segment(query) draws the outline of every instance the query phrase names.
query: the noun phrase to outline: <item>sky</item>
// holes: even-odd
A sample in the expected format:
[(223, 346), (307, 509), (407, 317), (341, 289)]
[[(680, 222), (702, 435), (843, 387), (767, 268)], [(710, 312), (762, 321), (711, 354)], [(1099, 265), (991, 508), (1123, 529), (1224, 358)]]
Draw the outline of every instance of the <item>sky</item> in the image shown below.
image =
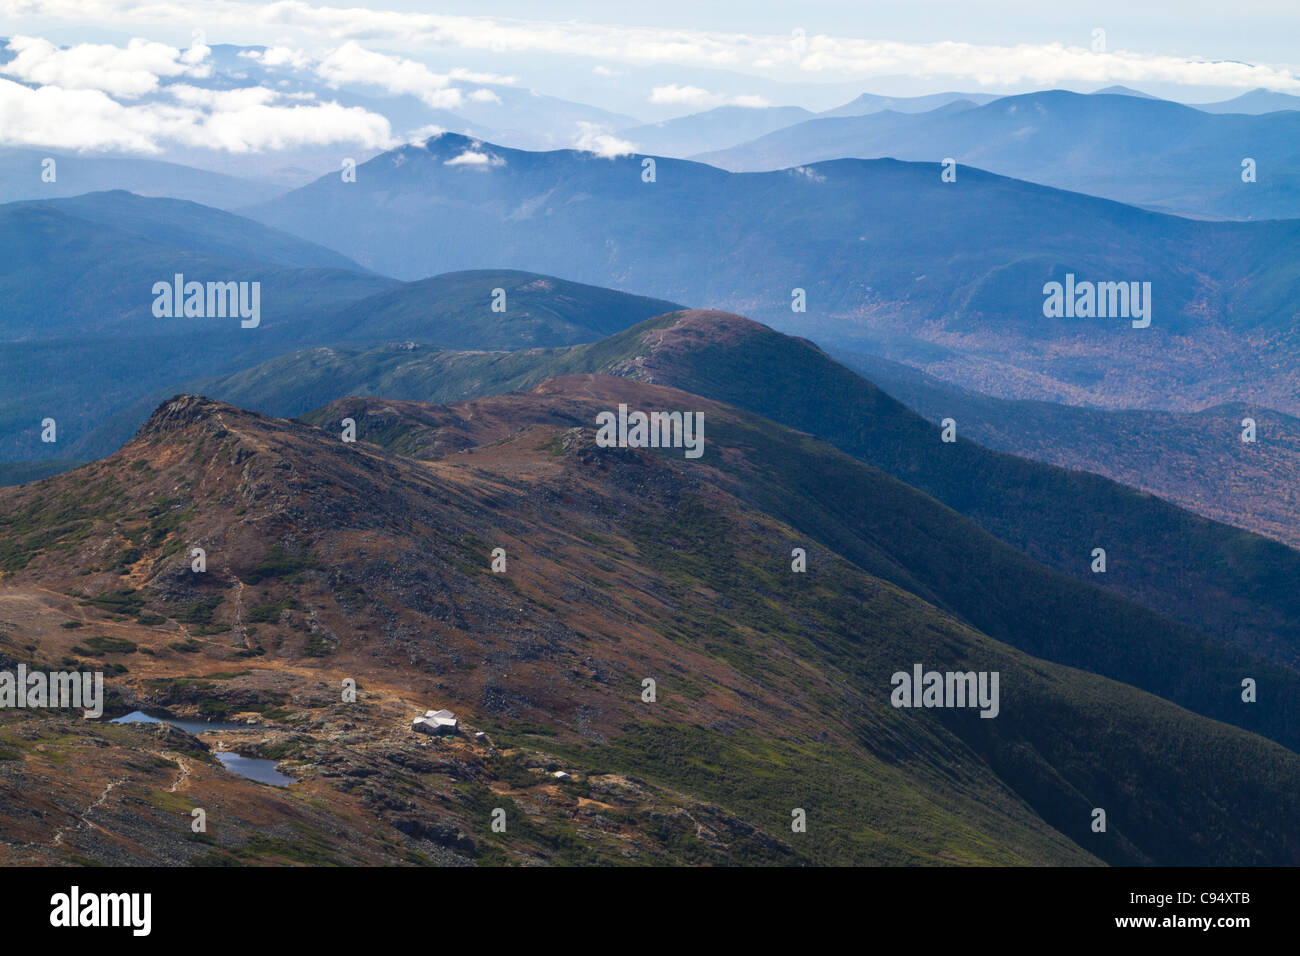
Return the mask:
[(687, 28), (725, 32), (786, 34), (801, 26), (806, 32), (924, 43), (944, 39), (994, 45), (1065, 42), (1089, 39), (1095, 26), (1107, 29), (1118, 45), (1150, 53), (1281, 62), (1296, 59), (1300, 5), (1284, 0), (1232, 2), (1193, 0), (1159, 3), (1107, 0), (1067, 3), (1056, 0), (996, 0), (981, 2), (870, 2), (866, 0), (755, 0), (703, 3), (692, 0), (656, 0), (652, 3), (617, 4), (602, 0), (562, 0), (555, 2), (460, 0), (437, 4), (394, 0), (383, 5), (388, 9), (553, 20), (574, 20), (644, 27)]
[[(0, 133), (0, 146), (48, 141), (66, 147), (70, 119), (100, 147), (148, 152), (165, 143), (235, 151), (311, 141), (313, 128), (326, 128), (372, 148), (392, 143), (398, 132), (360, 107), (330, 103), (332, 91), (418, 97), (427, 107), (465, 112), (488, 106), (503, 84), (585, 103), (640, 121), (653, 122), (722, 105), (832, 108), (865, 91), (895, 96), (956, 90), (1003, 94), (1058, 87), (1085, 92), (1116, 84), (1191, 103), (1225, 99), (1259, 87), (1300, 95), (1300, 4), (1295, 0), (1236, 0), (1232, 3), (1024, 2), (881, 3), (838, 0), (713, 2), (674, 0), (619, 4), (603, 0), (450, 0), (435, 4), (401, 0), (283, 0), (269, 4), (236, 0), (0, 0)], [(212, 88), (212, 45), (270, 46), (260, 65), (276, 71), (273, 84), (218, 96)]]
[[(435, 4), (410, 0), (386, 0), (362, 4), (348, 0), (334, 6), (453, 16), (510, 18), (541, 22), (577, 21), (615, 26), (742, 33), (787, 34), (802, 27), (807, 33), (922, 43), (948, 39), (987, 45), (1070, 43), (1089, 39), (1095, 27), (1106, 29), (1117, 46), (1152, 54), (1283, 63), (1297, 56), (1295, 42), (1300, 21), (1300, 7), (1290, 0), (1236, 0), (1232, 3), (1195, 1), (1157, 3), (1108, 0), (1074, 3), (1015, 0), (932, 3), (864, 2), (860, 0), (802, 0), (798, 3), (757, 0), (706, 3), (678, 0), (618, 4), (604, 0), (552, 0), (543, 4), (527, 0), (451, 0)], [(155, 3), (37, 2), (21, 1), (0, 3), (0, 12), (14, 23), (49, 24), (71, 29), (71, 37), (96, 25), (114, 27), (131, 18), (131, 12), (161, 6)], [(202, 21), (203, 2), (176, 5), (196, 11), (195, 18)], [(274, 4), (321, 8), (326, 4)], [(249, 3), (265, 9), (273, 4)], [(184, 38), (173, 30), (172, 40)]]

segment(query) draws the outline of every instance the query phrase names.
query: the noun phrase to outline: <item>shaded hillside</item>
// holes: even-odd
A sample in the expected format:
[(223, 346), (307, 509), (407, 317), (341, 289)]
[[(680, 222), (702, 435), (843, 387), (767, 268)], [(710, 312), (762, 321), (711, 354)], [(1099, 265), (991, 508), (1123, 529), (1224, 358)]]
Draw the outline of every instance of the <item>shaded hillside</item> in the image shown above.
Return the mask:
[[(304, 317), (392, 286), (395, 281), (351, 268), (301, 264), (347, 261), (337, 254), (231, 214), (188, 203), (111, 193), (66, 200), (0, 206), (0, 297), (6, 304), (0, 319), (0, 373), (4, 401), (0, 403), (0, 459), (71, 458), (70, 446), (112, 414), (149, 391), (202, 375), (229, 373), (299, 344), (309, 326)], [(257, 327), (244, 328), (241, 317), (155, 317), (155, 283), (172, 283), (178, 273), (188, 282), (247, 283), (245, 304), (252, 313), (252, 283), (258, 283)], [(55, 444), (41, 441), (42, 421), (50, 417), (58, 424)], [(258, 248), (265, 247), (268, 259), (259, 259)]]
[(327, 312), (315, 319), (315, 334), (323, 341), (391, 342), (402, 339), (437, 348), (487, 350), (562, 346), (594, 341), (630, 327), (650, 317), (681, 307), (673, 303), (568, 281), (560, 278), (510, 270), (480, 270), (440, 275), (395, 287)]
[[(118, 191), (56, 200), (0, 206), (0, 293), (7, 306), (0, 318), (0, 379), (5, 383), (0, 412), (0, 461), (99, 456), (111, 452), (134, 433), (156, 403), (188, 381), (233, 373), (290, 350), (342, 342), (415, 342), (460, 348), (512, 348), (591, 341), (677, 306), (672, 303), (504, 269), (441, 277), (408, 284), (370, 273), (335, 252), (242, 217), (179, 200), (145, 198)], [(156, 315), (156, 283), (173, 284), (178, 273), (185, 283), (244, 283), (250, 310), (253, 285), (258, 289), (256, 327), (244, 327), (242, 315)], [(42, 442), (42, 422), (50, 417), (58, 424), (57, 443)], [(495, 288), (504, 290), (504, 312), (493, 311)], [(109, 439), (88, 441), (87, 435), (107, 426)]]
[[(491, 350), (459, 350), (431, 347), (411, 341), (372, 348), (342, 346), (313, 348), (287, 353), (230, 375), (186, 383), (190, 391), (263, 413), (285, 417), (303, 414), (345, 395), (374, 395), (441, 403), (531, 388), (546, 379), (577, 372), (605, 371), (627, 358), (628, 338), (617, 335), (582, 346), (570, 348)], [(109, 454), (122, 444), (155, 407), (142, 401), (90, 436), (78, 450), (91, 454)], [(444, 320), (432, 315), (429, 325), (451, 327), (461, 322), (472, 327), (471, 315), (453, 313)], [(480, 310), (481, 300), (473, 296), (466, 309)], [(659, 324), (652, 320), (641, 327)]]
[(49, 208), (98, 226), (132, 233), (141, 240), (209, 255), (289, 267), (343, 269), (356, 272), (363, 271), (355, 262), (314, 242), (256, 224), (243, 217), (195, 202), (172, 198), (147, 198), (120, 189), (16, 206), (13, 210)]
[[(73, 199), (0, 206), (0, 287), (7, 305), (0, 331), (8, 341), (48, 341), (68, 337), (102, 337), (101, 349), (110, 335), (127, 338), (195, 336), (240, 330), (238, 318), (155, 317), (153, 284), (172, 281), (178, 271), (189, 281), (258, 281), (262, 283), (261, 320), (269, 327), (340, 300), (360, 297), (396, 284), (391, 279), (365, 274), (341, 256), (243, 218), (194, 204), (111, 193)], [(340, 265), (302, 265), (313, 260), (333, 261)], [(257, 250), (268, 246), (265, 259)]]
[[(937, 425), (945, 416), (957, 419), (965, 436), (987, 447), (1073, 469), (1093, 472), (1156, 495), (1204, 516), (1272, 537), (1294, 548), (1300, 547), (1300, 500), (1296, 479), (1300, 476), (1300, 420), (1270, 409), (1239, 404), (1217, 406), (1189, 414), (1154, 410), (1110, 411), (1052, 403), (1003, 400), (948, 386), (912, 368), (858, 353), (838, 352), (835, 357)], [(1243, 419), (1256, 421), (1256, 444), (1242, 443)]]
[[(1120, 684), (1029, 658), (863, 570), (762, 508), (778, 492), (767, 458), (794, 452), (839, 463), (865, 482), (877, 473), (799, 435), (689, 395), (613, 378), (580, 378), (449, 408), (372, 406), (358, 418), (359, 443), (347, 445), (336, 434), (185, 396), (165, 404), (119, 454), (27, 488), (0, 491), (9, 547), (0, 597), (7, 621), (3, 650), (42, 659), (103, 657), (126, 668), (111, 679), (123, 706), (164, 706), (191, 713), (258, 714), (278, 728), (243, 738), (246, 752), (272, 755), (301, 783), (257, 807), (237, 784), (226, 782), (217, 832), (187, 846), (188, 807), (209, 793), (206, 769), (189, 785), (179, 779), (186, 741), (156, 742), (103, 733), (90, 771), (116, 781), (89, 811), (63, 783), (52, 753), (81, 755), (92, 744), (58, 717), (5, 716), (3, 781), (46, 809), (41, 822), (26, 820), (8, 856), (267, 862), (283, 859), (425, 858), (439, 846), (476, 861), (632, 862), (1294, 863), (1300, 759), (1281, 747)], [(616, 403), (705, 410), (712, 436), (704, 459), (594, 446), (593, 414)], [(899, 710), (889, 705), (890, 674), (918, 660), (939, 668), (999, 671), (1001, 712)], [(423, 748), (401, 726), (430, 703), (448, 706), (498, 745), (490, 751), (469, 740)], [(171, 782), (178, 797), (135, 812), (118, 841), (88, 839), (76, 819), (110, 819)], [(437, 458), (419, 464), (368, 443), (405, 434)], [(357, 677), (363, 706), (326, 702), (343, 674)], [(208, 572), (192, 574), (184, 551), (197, 542), (208, 550)], [(323, 807), (358, 833), (344, 842), (324, 824)], [(789, 551), (809, 547), (809, 573), (789, 573)], [(499, 545), (510, 555), (506, 574), (488, 571), (489, 551)], [(504, 806), (513, 830), (490, 832), (492, 807)], [(1108, 809), (1107, 834), (1089, 831), (1094, 806)], [(808, 812), (807, 833), (790, 832), (791, 808)], [(658, 679), (656, 703), (641, 700), (644, 677)], [(573, 773), (573, 783), (553, 783), (551, 767)], [(881, 540), (874, 547), (883, 557), (901, 543)]]
[(32, 462), (0, 463), (0, 486), (17, 485), (51, 476), (70, 469), (84, 463), (77, 461), (68, 461), (53, 459)]
[[(531, 346), (592, 342), (677, 307), (673, 303), (601, 289), (548, 276), (504, 270), (485, 270), (432, 277), (311, 314), (305, 321), (267, 332), (257, 340), (261, 353), (289, 353), (256, 363), (246, 357), (244, 369), (218, 378), (199, 378), (173, 365), (164, 382), (143, 393), (134, 382), (139, 398), (113, 415), (101, 415), (94, 430), (72, 442), (72, 453), (85, 460), (110, 454), (131, 437), (161, 400), (174, 392), (179, 381), (192, 391), (277, 415), (297, 415), (345, 394), (370, 391), (397, 394), (414, 387), (411, 381), (443, 383), (433, 394), (422, 389), (418, 397), (449, 402), (501, 389), (482, 387), (517, 366), (530, 385), (540, 381), (534, 352), (490, 352), (494, 349), (529, 350)], [(304, 343), (389, 343), (364, 353), (344, 345), (288, 352)], [(504, 291), (505, 312), (491, 308), (498, 289)], [(439, 349), (470, 349), (474, 352), (443, 352)], [(478, 368), (484, 362), (493, 368), (487, 374)]]
[[(1046, 466), (987, 449), (965, 439), (964, 425), (958, 420), (956, 444), (942, 443), (940, 430), (807, 342), (792, 339), (743, 318), (712, 312), (688, 312), (623, 334), (626, 359), (610, 368), (614, 372), (707, 395), (819, 437), (943, 502), (1026, 554), (1077, 579), (1099, 585), (1220, 638), (1237, 643), (1293, 666), (1300, 662), (1300, 593), (1288, 583), (1300, 576), (1300, 553), (1264, 538), (1208, 520), (1098, 476)], [(1091, 572), (1092, 549), (1105, 547), (1109, 564), (1104, 575)], [(1240, 431), (1219, 436), (1226, 450), (1240, 445)]]

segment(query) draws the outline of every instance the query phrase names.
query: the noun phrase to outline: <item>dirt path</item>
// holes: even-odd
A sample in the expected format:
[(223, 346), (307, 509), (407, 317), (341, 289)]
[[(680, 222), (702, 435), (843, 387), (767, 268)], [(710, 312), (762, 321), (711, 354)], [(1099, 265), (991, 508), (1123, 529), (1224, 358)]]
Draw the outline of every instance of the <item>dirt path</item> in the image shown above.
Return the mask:
[(174, 793), (178, 791), (182, 785), (186, 784), (191, 774), (191, 764), (187, 759), (177, 754), (171, 756), (180, 765), (180, 770), (175, 780), (168, 790), (169, 793)]
[(62, 827), (56, 833), (50, 844), (52, 846), (62, 846), (64, 834), (70, 830), (81, 830), (83, 824), (96, 829), (102, 829), (88, 818), (91, 813), (106, 802), (111, 792), (117, 787), (126, 782), (127, 777), (123, 777), (109, 783), (96, 801), (89, 806), (83, 813), (79, 815), (77, 824), (72, 827)]

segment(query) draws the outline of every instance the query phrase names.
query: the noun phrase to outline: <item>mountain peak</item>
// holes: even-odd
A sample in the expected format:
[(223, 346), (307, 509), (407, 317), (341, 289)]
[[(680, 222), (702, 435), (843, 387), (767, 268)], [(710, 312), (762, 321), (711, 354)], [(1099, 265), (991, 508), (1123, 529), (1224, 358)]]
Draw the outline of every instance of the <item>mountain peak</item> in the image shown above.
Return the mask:
[(664, 330), (701, 335), (712, 341), (721, 341), (739, 337), (768, 329), (763, 324), (740, 315), (722, 310), (707, 309), (686, 309), (672, 314), (676, 317), (674, 322)]
[(641, 346), (606, 369), (611, 374), (651, 384), (664, 384), (664, 375), (671, 377), (675, 363), (674, 357), (692, 353), (706, 347), (735, 345), (756, 335), (773, 334), (766, 326), (737, 314), (715, 309), (687, 309), (659, 316), (629, 331), (640, 340)]
[(1093, 91), (1092, 95), (1117, 95), (1148, 99), (1159, 99), (1144, 92), (1121, 85), (1113, 85)]
[(816, 345), (804, 339), (779, 333), (768, 326), (737, 314), (715, 309), (690, 309), (670, 314), (674, 321), (646, 330), (642, 339), (651, 347), (638, 359), (644, 363), (654, 364), (656, 358), (684, 352), (693, 352), (705, 347), (715, 346), (726, 347), (735, 346), (747, 340), (768, 339), (781, 339), (787, 348), (797, 343), (820, 352)]
[(778, 333), (767, 326), (737, 314), (715, 309), (686, 309), (665, 313), (647, 320), (616, 337), (620, 343), (618, 354), (612, 360), (607, 355), (590, 366), (590, 371), (652, 385), (683, 388), (685, 370), (696, 368), (699, 356), (707, 354), (724, 357), (740, 354), (766, 354), (775, 351), (787, 357), (795, 350), (801, 355), (814, 354), (824, 361), (830, 361), (815, 344), (803, 339)]
[(418, 141), (397, 149), (393, 152), (399, 155), (408, 151), (425, 152), (437, 158), (454, 158), (469, 152), (482, 152), (491, 151), (492, 156), (498, 153), (518, 153), (519, 151), (464, 134), (447, 131), (443, 131), (431, 135), (422, 141)]
[(137, 433), (137, 439), (152, 440), (168, 438), (179, 434), (212, 427), (225, 431), (229, 420), (253, 418), (256, 414), (204, 396), (192, 394), (179, 394), (161, 403)]

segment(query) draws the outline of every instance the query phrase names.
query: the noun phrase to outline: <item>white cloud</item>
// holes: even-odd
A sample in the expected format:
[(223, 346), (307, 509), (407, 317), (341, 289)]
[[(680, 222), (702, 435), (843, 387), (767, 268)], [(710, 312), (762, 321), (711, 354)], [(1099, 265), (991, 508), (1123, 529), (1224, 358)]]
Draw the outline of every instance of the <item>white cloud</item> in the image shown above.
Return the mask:
[(407, 141), (407, 145), (423, 145), (429, 138), (441, 136), (446, 130), (440, 126), (435, 124), (431, 124), (412, 131), (409, 135)]
[(44, 86), (35, 89), (0, 78), (0, 127), (5, 145), (25, 145), (77, 150), (107, 150), (155, 154), (170, 144), (240, 153), (339, 143), (382, 149), (394, 144), (387, 119), (356, 107), (346, 108), (335, 103), (287, 106), (271, 104), (280, 94), (259, 88), (219, 92), (181, 86), (171, 90), (179, 104), (158, 102), (130, 105), (119, 103), (101, 91)]
[[(310, 70), (335, 88), (349, 83), (380, 86), (395, 95), (409, 94), (417, 96), (434, 108), (451, 108), (462, 104), (462, 91), (453, 86), (453, 82), (511, 84), (517, 81), (515, 77), (456, 68), (445, 74), (437, 73), (417, 61), (370, 51), (354, 41), (348, 41), (319, 59), (299, 50), (283, 46), (272, 46), (263, 51), (243, 51), (239, 54), (271, 67), (288, 66), (298, 70)], [(477, 90), (472, 98), (482, 101), (501, 101), (491, 90)]]
[(665, 105), (680, 105), (703, 109), (708, 109), (726, 105), (732, 105), (753, 108), (763, 108), (771, 106), (770, 102), (761, 96), (753, 94), (730, 96), (711, 92), (702, 88), (686, 85), (670, 84), (654, 88), (649, 98), (650, 103)]
[(504, 85), (511, 85), (517, 82), (516, 77), (497, 74), (472, 71), (464, 68), (453, 68), (448, 75), (454, 80), (473, 83), (490, 83)]
[(716, 95), (698, 87), (672, 84), (654, 88), (649, 99), (651, 103), (695, 106), (697, 107), (709, 104)]
[(209, 51), (207, 47), (199, 46), (185, 52), (165, 44), (133, 39), (124, 47), (98, 44), (80, 44), (62, 50), (43, 38), (16, 36), (8, 40), (7, 49), (17, 55), (0, 68), (0, 72), (29, 83), (69, 90), (99, 90), (118, 98), (134, 98), (156, 91), (161, 77), (173, 77), (182, 75), (205, 76), (210, 70), (202, 61)]
[(500, 105), (502, 101), (498, 95), (492, 90), (485, 88), (479, 88), (469, 94), (468, 99), (474, 102), (492, 103)]
[(200, 107), (210, 110), (228, 111), (269, 104), (290, 95), (264, 87), (247, 87), (229, 90), (216, 90), (192, 86), (187, 84), (170, 84), (163, 90), (167, 95), (186, 105)]
[(599, 124), (585, 121), (578, 121), (579, 131), (573, 142), (575, 148), (609, 158), (633, 153), (636, 149), (634, 144), (610, 134), (607, 129)]
[(210, 65), (202, 63), (211, 53), (211, 48), (200, 40), (183, 52), (180, 58), (181, 62), (192, 68), (187, 72), (196, 77), (206, 77), (211, 75)]
[(467, 166), (484, 169), (505, 166), (504, 158), (476, 149), (467, 149), (457, 156), (445, 161), (444, 165), (451, 166)]
[(392, 144), (391, 128), (385, 118), (356, 107), (346, 107), (332, 103), (284, 107), (253, 104), (239, 108), (211, 113), (192, 129), (193, 145), (221, 149), (234, 153), (258, 152), (310, 145), (325, 145), (337, 142), (357, 143), (364, 146), (385, 147)]
[(247, 50), (239, 52), (239, 56), (255, 60), (264, 66), (271, 67), (287, 66), (297, 70), (304, 70), (309, 68), (313, 61), (311, 57), (303, 51), (283, 46), (273, 46), (262, 50)]
[[(211, 90), (185, 81), (210, 76), (210, 49), (200, 38), (187, 50), (137, 39), (123, 46), (85, 43), (62, 50), (42, 38), (18, 36), (7, 43), (15, 58), (0, 67), (0, 145), (43, 145), (66, 149), (123, 151), (156, 154), (173, 145), (241, 153), (340, 143), (375, 149), (397, 145), (387, 118), (362, 108), (317, 101), (312, 92), (294, 92), (289, 80), (281, 78), (272, 85)], [(374, 53), (349, 40), (318, 59), (284, 44), (243, 52), (246, 59), (267, 66), (313, 71), (332, 86), (352, 82), (377, 84), (395, 93), (411, 93), (435, 108), (461, 105), (465, 98), (453, 80), (512, 83), (515, 77), (459, 70), (442, 75), (415, 61)], [(501, 102), (496, 92), (482, 87), (470, 95), (478, 102)]]
[(417, 96), (430, 107), (448, 109), (460, 106), (462, 102), (462, 91), (452, 85), (451, 75), (435, 73), (423, 64), (416, 61), (367, 50), (354, 41), (348, 41), (327, 55), (315, 68), (315, 73), (335, 88), (349, 83), (381, 86), (394, 95), (408, 94)]
[(29, 145), (68, 149), (102, 149), (149, 153), (159, 152), (155, 142), (176, 119), (153, 108), (131, 108), (118, 103), (99, 90), (69, 90), (48, 86), (33, 89), (6, 79), (0, 79), (0, 130), (4, 131), (4, 145)]
[(355, 40), (396, 46), (454, 48), (501, 53), (549, 53), (626, 62), (785, 70), (862, 77), (896, 74), (969, 79), (985, 84), (1162, 83), (1300, 91), (1300, 79), (1286, 67), (1118, 51), (1100, 55), (1083, 46), (1055, 44), (983, 45), (950, 42), (910, 43), (841, 36), (728, 33), (712, 31), (466, 16), (322, 5), (300, 0), (255, 4), (233, 0), (0, 0), (0, 17), (62, 20), (83, 27), (92, 22), (121, 30), (124, 24), (149, 24), (171, 28), (177, 23), (203, 23), (209, 34), (220, 30), (248, 44), (254, 37), (277, 38), (294, 31), (335, 42)]

